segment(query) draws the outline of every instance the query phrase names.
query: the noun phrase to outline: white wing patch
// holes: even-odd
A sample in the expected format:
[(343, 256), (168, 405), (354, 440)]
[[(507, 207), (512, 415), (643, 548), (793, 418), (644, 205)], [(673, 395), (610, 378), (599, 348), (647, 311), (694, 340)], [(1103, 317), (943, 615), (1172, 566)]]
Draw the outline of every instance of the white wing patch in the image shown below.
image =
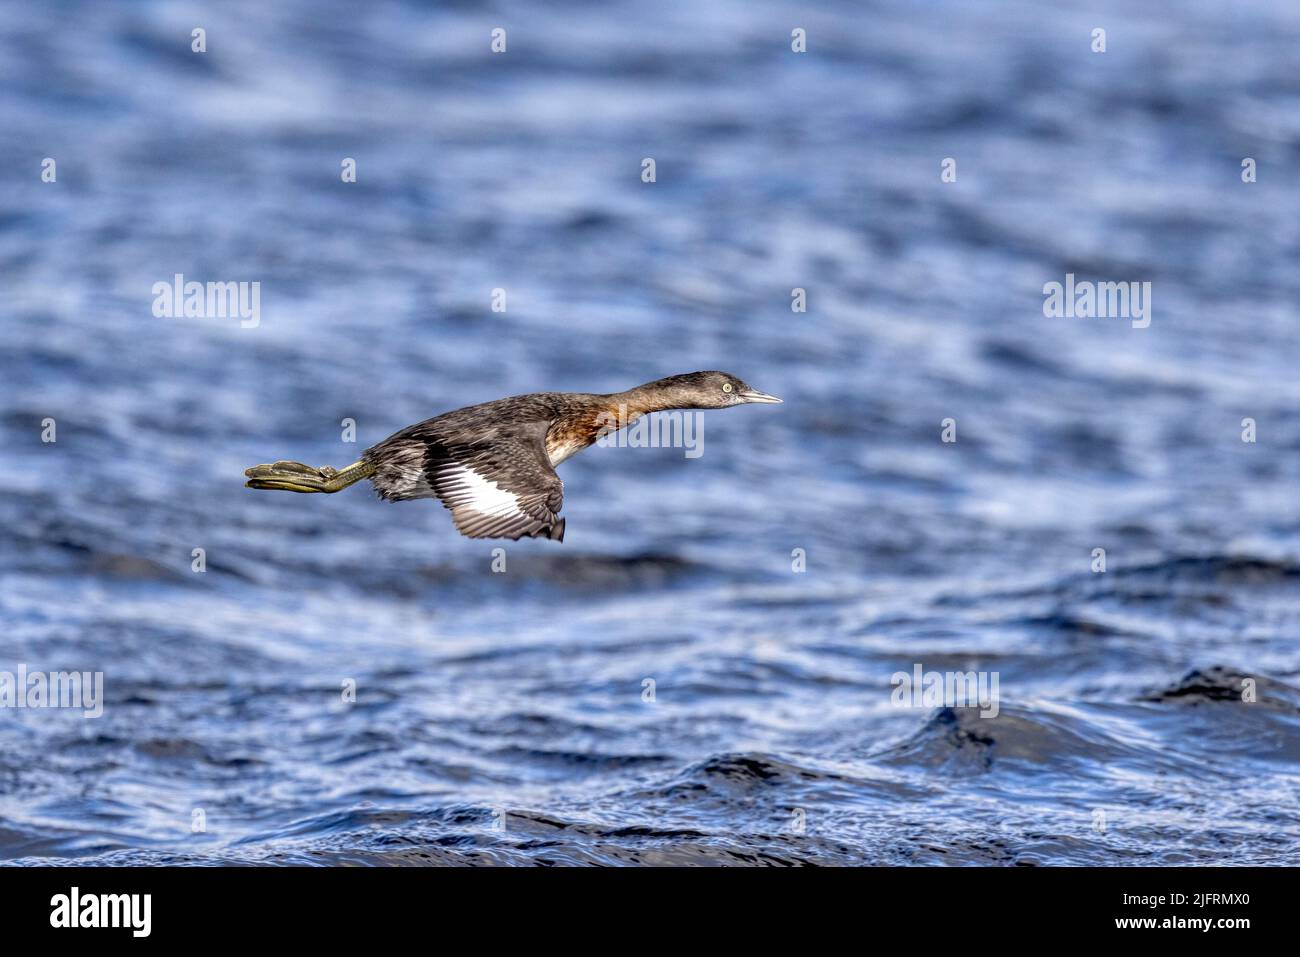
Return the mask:
[(439, 472), (439, 488), (444, 491), (444, 500), (448, 506), (454, 509), (462, 507), (484, 516), (526, 515), (520, 507), (519, 497), (480, 475), (471, 469), (459, 463), (450, 463)]

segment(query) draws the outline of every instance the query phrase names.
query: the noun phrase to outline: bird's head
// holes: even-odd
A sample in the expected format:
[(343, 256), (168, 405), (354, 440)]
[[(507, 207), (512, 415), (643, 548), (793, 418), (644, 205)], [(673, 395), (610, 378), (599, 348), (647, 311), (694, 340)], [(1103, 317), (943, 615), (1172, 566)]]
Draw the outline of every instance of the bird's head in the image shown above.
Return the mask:
[(702, 371), (672, 376), (652, 382), (639, 388), (653, 396), (655, 404), (662, 408), (721, 408), (750, 403), (782, 403), (780, 398), (756, 390), (734, 375), (719, 371)]

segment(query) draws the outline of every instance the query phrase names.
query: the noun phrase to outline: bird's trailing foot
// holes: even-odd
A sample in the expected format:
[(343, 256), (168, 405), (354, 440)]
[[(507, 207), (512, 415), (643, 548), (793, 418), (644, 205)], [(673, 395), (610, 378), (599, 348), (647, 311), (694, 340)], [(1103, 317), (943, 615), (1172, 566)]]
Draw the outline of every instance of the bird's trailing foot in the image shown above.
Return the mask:
[(332, 493), (337, 492), (370, 475), (373, 469), (365, 462), (357, 462), (340, 471), (327, 466), (316, 468), (297, 462), (282, 460), (274, 463), (255, 466), (244, 471), (248, 481), (244, 484), (250, 488), (270, 490), (283, 490), (304, 493)]

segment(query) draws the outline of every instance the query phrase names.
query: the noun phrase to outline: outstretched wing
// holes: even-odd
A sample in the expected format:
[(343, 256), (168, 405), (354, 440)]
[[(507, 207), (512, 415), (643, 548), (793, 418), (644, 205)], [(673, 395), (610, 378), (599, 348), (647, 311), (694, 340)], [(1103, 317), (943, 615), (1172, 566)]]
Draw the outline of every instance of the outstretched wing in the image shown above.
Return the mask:
[(459, 533), (472, 538), (498, 538), (545, 537), (562, 542), (565, 522), (558, 515), (563, 503), (563, 484), (550, 463), (545, 448), (545, 430), (539, 434), (499, 435), (484, 441), (465, 444), (429, 443), (424, 465), (425, 479), (436, 495), (451, 512)]

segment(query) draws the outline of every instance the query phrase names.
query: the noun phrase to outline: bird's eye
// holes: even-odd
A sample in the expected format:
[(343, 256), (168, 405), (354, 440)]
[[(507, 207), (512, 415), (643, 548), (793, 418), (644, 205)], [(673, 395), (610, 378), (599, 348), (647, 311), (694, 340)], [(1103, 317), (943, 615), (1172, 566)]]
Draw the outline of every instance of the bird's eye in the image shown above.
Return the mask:
[(732, 392), (733, 388), (730, 383), (724, 383), (722, 389), (726, 394)]

